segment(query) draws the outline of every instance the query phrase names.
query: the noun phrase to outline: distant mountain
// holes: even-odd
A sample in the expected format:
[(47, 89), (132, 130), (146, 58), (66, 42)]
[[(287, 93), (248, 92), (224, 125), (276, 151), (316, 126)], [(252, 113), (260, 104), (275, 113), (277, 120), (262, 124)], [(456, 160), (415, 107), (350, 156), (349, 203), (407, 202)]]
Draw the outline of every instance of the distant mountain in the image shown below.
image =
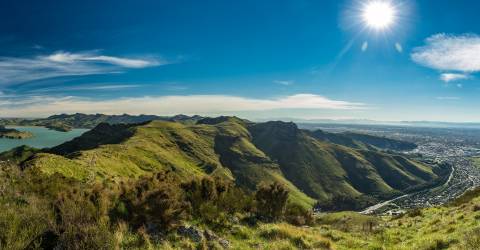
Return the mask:
[(137, 115), (139, 116), (125, 114), (121, 115), (90, 114), (85, 114), (78, 113), (74, 114), (66, 114), (54, 115), (47, 118), (35, 119), (26, 119), (10, 118), (0, 119), (0, 125), (41, 126), (64, 129), (68, 127), (77, 128), (93, 128), (101, 123), (116, 124), (124, 123), (125, 124), (141, 123), (154, 120), (175, 121), (189, 123), (193, 123), (203, 118), (199, 116), (193, 116), (179, 115), (168, 117), (164, 116), (146, 115)]
[[(254, 123), (234, 117), (201, 118), (195, 124), (163, 121), (152, 121), (139, 124), (113, 124), (101, 123), (92, 130), (73, 140), (48, 150), (30, 153), (15, 152), (25, 160), (21, 164), (24, 169), (35, 169), (47, 174), (59, 173), (83, 181), (99, 179), (117, 182), (125, 178), (136, 177), (146, 173), (162, 169), (169, 169), (184, 178), (207, 175), (234, 180), (238, 185), (253, 191), (259, 183), (276, 181), (284, 184), (291, 191), (291, 200), (304, 205), (312, 205), (317, 199), (323, 208), (334, 209), (359, 209), (379, 200), (402, 194), (409, 190), (438, 182), (443, 177), (440, 170), (398, 155), (394, 155), (367, 149), (376, 147), (352, 140), (352, 146), (339, 145), (319, 138), (309, 131), (299, 129), (294, 123), (276, 122)], [(340, 206), (337, 200), (349, 200), (346, 205)], [(61, 116), (65, 120), (69, 117)]]

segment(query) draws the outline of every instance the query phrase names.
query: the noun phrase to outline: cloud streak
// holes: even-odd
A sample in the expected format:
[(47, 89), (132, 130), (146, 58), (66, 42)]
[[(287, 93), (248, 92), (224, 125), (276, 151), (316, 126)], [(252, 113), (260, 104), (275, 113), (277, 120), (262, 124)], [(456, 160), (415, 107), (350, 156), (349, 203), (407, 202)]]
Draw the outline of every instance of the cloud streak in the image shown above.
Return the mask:
[(441, 80), (447, 83), (455, 81), (464, 80), (469, 79), (470, 77), (470, 76), (466, 74), (452, 73), (442, 73), (440, 77)]
[(274, 80), (273, 82), (277, 84), (286, 86), (293, 85), (294, 83), (294, 81), (286, 80)]
[(441, 80), (448, 82), (458, 80), (468, 79), (468, 75), (480, 71), (480, 36), (473, 34), (454, 35), (442, 34), (436, 34), (426, 39), (425, 45), (414, 49), (411, 55), (413, 61), (423, 66), (448, 73), (442, 73)]
[(145, 114), (170, 115), (182, 113), (185, 114), (201, 114), (205, 115), (212, 114), (234, 114), (235, 112), (252, 111), (263, 111), (283, 109), (326, 109), (341, 110), (364, 109), (368, 108), (365, 104), (334, 100), (319, 95), (309, 94), (298, 94), (294, 95), (270, 99), (258, 99), (224, 95), (197, 95), (175, 96), (151, 96), (115, 99), (109, 100), (97, 100), (75, 97), (63, 97), (33, 96), (29, 98), (22, 97), (23, 103), (17, 103), (13, 101), (0, 102), (0, 116), (6, 117), (13, 116), (33, 117), (44, 116), (60, 113), (73, 113), (77, 112), (88, 113), (95, 113), (118, 114), (126, 113), (135, 114)]
[(460, 97), (450, 96), (440, 96), (435, 98), (438, 100), (458, 100), (462, 99)]
[(42, 55), (31, 57), (0, 57), (0, 84), (10, 84), (19, 83), (56, 77), (69, 76), (75, 76), (99, 74), (118, 73), (128, 69), (136, 69), (163, 65), (171, 63), (167, 61), (153, 58), (130, 58), (101, 55), (96, 52), (89, 52), (73, 53), (60, 51), (47, 55)]

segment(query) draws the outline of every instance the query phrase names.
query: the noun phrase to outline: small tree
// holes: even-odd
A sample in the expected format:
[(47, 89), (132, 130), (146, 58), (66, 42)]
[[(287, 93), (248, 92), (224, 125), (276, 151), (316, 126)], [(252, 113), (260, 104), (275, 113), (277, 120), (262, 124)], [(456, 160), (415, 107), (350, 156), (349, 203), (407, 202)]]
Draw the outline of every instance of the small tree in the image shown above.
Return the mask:
[(276, 182), (269, 185), (260, 185), (255, 195), (257, 214), (269, 220), (278, 220), (283, 216), (286, 206), (289, 194), (289, 191), (282, 185)]

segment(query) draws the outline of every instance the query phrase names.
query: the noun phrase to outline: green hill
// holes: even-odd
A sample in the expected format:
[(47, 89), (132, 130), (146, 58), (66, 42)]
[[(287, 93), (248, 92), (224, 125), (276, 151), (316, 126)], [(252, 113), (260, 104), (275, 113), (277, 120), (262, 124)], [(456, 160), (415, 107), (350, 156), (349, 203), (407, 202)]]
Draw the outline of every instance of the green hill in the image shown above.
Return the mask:
[[(59, 173), (82, 181), (101, 180), (109, 180), (115, 182), (127, 177), (137, 177), (149, 172), (169, 169), (184, 177), (211, 175), (234, 180), (239, 185), (252, 191), (262, 182), (280, 182), (287, 186), (291, 193), (291, 199), (305, 205), (312, 205), (316, 199), (323, 208), (333, 209), (356, 209), (386, 198), (401, 194), (407, 189), (433, 182), (439, 178), (431, 168), (400, 156), (365, 150), (359, 150), (322, 141), (311, 136), (309, 132), (298, 129), (294, 123), (272, 122), (255, 124), (235, 117), (202, 118), (194, 125), (175, 122), (155, 121), (132, 125), (116, 125), (102, 124), (78, 138), (51, 149), (35, 155), (22, 163), (23, 168), (36, 169), (48, 174)], [(346, 206), (338, 206), (338, 200), (349, 200)]]

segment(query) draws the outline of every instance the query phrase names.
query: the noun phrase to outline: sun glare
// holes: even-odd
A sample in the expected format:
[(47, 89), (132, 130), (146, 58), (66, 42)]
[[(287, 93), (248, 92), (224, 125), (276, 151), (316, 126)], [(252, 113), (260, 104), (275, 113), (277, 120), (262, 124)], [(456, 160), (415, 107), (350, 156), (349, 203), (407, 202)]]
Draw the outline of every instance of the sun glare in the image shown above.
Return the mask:
[(369, 2), (364, 6), (362, 16), (364, 21), (368, 27), (378, 30), (382, 30), (388, 28), (394, 23), (395, 19), (396, 11), (394, 7), (387, 1), (377, 0)]

